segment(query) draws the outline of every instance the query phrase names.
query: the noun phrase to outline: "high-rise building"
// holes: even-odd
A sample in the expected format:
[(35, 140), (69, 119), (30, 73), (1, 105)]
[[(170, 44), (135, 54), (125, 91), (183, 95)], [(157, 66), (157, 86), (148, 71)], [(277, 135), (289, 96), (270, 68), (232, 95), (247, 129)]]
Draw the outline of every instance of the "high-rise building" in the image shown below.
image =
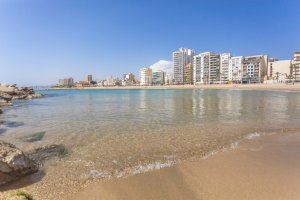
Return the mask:
[(235, 57), (231, 57), (231, 59), (229, 61), (228, 79), (228, 80), (233, 82), (236, 83), (241, 83), (242, 81), (242, 74), (243, 56), (237, 56)]
[(140, 71), (140, 85), (147, 86), (147, 85), (151, 85), (152, 83), (152, 69), (150, 68), (141, 68)]
[(216, 83), (220, 81), (220, 55), (218, 54), (213, 53), (209, 53), (209, 83)]
[(184, 67), (188, 64), (193, 62), (193, 58), (195, 54), (195, 51), (190, 49), (185, 48), (181, 48), (177, 51), (173, 52), (173, 56), (174, 74), (174, 78), (175, 84), (183, 84), (184, 82)]
[(277, 80), (278, 82), (282, 82), (288, 79), (288, 78), (291, 73), (291, 60), (280, 60), (272, 58), (268, 60), (268, 79), (271, 80)]
[(200, 53), (199, 55), (195, 55), (193, 61), (193, 83), (195, 84), (199, 84), (203, 83), (204, 79), (203, 81), (203, 69), (201, 64), (202, 60), (201, 61), (202, 57)]
[(220, 54), (220, 79), (221, 83), (227, 83), (229, 80), (229, 64), (231, 56), (231, 54), (229, 53), (224, 53)]
[(193, 84), (193, 65), (194, 64), (190, 63), (184, 66), (184, 84)]
[(250, 56), (244, 57), (243, 62), (243, 66), (242, 70), (243, 70), (242, 82), (247, 83), (262, 83), (267, 75), (267, 69), (268, 57), (265, 55), (259, 55), (255, 56)]
[(70, 77), (70, 78), (59, 79), (59, 85), (62, 86), (70, 87), (74, 85), (74, 79)]
[(173, 73), (166, 73), (165, 78), (165, 84), (168, 85), (172, 85), (173, 83)]
[(294, 79), (296, 82), (300, 82), (300, 51), (294, 53), (294, 58), (292, 62), (292, 75)]
[(93, 75), (88, 75), (87, 77), (87, 81), (89, 84), (93, 81), (92, 76)]
[(215, 53), (209, 52), (205, 52), (198, 55), (194, 56), (194, 84), (205, 84), (216, 83), (220, 81), (220, 55)]
[(166, 74), (165, 72), (161, 70), (156, 70), (158, 71), (154, 71), (152, 74), (152, 81), (153, 85), (164, 85), (165, 83), (165, 74)]

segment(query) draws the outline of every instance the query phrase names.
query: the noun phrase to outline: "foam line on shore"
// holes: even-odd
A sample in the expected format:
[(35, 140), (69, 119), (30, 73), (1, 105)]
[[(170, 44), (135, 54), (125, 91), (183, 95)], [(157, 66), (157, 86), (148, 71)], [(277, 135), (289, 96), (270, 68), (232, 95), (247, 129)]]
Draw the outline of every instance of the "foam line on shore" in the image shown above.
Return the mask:
[[(161, 161), (157, 161), (150, 163), (137, 165), (133, 167), (120, 171), (116, 171), (113, 173), (111, 173), (107, 171), (96, 170), (96, 169), (90, 171), (90, 172), (87, 176), (86, 174), (86, 179), (105, 179), (120, 178), (124, 178), (135, 175), (145, 173), (151, 171), (157, 170), (170, 167), (175, 165), (181, 163), (181, 160), (172, 159), (174, 160)], [(246, 135), (240, 139), (237, 140), (224, 147), (219, 150), (214, 150), (210, 152), (209, 152), (200, 158), (201, 159), (206, 159), (220, 152), (224, 152), (224, 151), (236, 149), (242, 141), (247, 140), (252, 140), (260, 137), (266, 134), (262, 133), (255, 132)]]

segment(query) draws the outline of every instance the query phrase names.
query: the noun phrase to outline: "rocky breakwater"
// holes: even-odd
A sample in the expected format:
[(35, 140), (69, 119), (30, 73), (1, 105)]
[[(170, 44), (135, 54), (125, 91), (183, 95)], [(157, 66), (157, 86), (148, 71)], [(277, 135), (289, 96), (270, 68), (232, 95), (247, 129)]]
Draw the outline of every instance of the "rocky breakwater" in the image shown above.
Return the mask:
[(31, 88), (26, 87), (20, 88), (18, 88), (15, 84), (13, 85), (1, 85), (0, 83), (0, 115), (3, 111), (2, 110), (3, 105), (4, 106), (12, 105), (13, 101), (19, 99), (31, 99), (38, 98), (42, 97), (42, 95), (37, 93)]

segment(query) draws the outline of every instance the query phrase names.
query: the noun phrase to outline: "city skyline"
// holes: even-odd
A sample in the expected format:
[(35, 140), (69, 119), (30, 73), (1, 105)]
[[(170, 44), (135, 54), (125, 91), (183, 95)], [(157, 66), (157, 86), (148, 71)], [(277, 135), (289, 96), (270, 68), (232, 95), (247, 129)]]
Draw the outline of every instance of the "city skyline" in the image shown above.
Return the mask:
[(173, 62), (160, 60), (149, 67), (143, 66), (140, 70), (139, 76), (135, 76), (132, 72), (123, 73), (123, 77), (111, 76), (105, 79), (93, 79), (92, 75), (88, 75), (86, 80), (74, 81), (73, 77), (59, 79), (59, 83), (57, 87), (67, 86), (67, 87), (116, 86), (135, 86), (139, 85), (143, 86), (160, 85), (188, 85), (211, 84), (254, 83), (286, 83), (294, 81), (299, 82), (300, 80), (299, 64), (300, 56), (298, 51), (294, 52), (293, 59), (281, 60), (277, 58), (273, 58), (266, 55), (246, 55), (234, 56), (229, 52), (225, 53), (205, 52), (200, 53), (190, 49), (182, 47), (172, 53), (173, 57)]
[(58, 78), (67, 77), (72, 77), (77, 80), (83, 79), (87, 74), (91, 74), (95, 77), (102, 79), (112, 75), (121, 77), (123, 73), (132, 72), (137, 75), (141, 67), (151, 65), (160, 60), (173, 61), (170, 53), (181, 47), (193, 48), (198, 52), (210, 51), (215, 52), (231, 52), (234, 56), (264, 54), (280, 59), (291, 59), (294, 51), (299, 50), (300, 44), (299, 34), (300, 28), (296, 25), (300, 17), (299, 11), (300, 5), (299, 1), (243, 1), (217, 2), (191, 1), (187, 2), (171, 1), (154, 1), (148, 2), (132, 1), (126, 2), (118, 1), (114, 2), (106, 1), (88, 1), (84, 3), (79, 1), (52, 1), (47, 3), (38, 1), (0, 1), (0, 57), (0, 83), (16, 83), (20, 85), (51, 85), (56, 83)]

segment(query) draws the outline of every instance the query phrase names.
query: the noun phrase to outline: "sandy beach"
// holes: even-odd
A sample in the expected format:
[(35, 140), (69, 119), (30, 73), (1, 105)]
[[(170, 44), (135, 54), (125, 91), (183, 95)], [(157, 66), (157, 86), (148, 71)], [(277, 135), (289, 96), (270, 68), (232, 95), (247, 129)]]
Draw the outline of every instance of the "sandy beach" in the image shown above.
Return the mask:
[(227, 89), (248, 90), (300, 90), (300, 85), (299, 83), (291, 84), (279, 83), (277, 84), (222, 84), (200, 85), (177, 85), (155, 86), (118, 86), (96, 87), (88, 87), (66, 88), (52, 88), (56, 90), (75, 89), (82, 90), (89, 89), (93, 90), (118, 89)]
[(81, 192), (70, 195), (65, 199), (94, 199), (109, 200), (142, 199), (146, 200), (155, 199), (159, 200), (176, 199), (282, 199), (300, 199), (300, 138), (299, 130), (289, 130), (282, 133), (248, 139), (240, 143), (237, 148), (217, 153), (207, 158), (191, 162), (184, 162), (176, 166), (133, 176), (126, 178), (95, 183), (89, 186)]

